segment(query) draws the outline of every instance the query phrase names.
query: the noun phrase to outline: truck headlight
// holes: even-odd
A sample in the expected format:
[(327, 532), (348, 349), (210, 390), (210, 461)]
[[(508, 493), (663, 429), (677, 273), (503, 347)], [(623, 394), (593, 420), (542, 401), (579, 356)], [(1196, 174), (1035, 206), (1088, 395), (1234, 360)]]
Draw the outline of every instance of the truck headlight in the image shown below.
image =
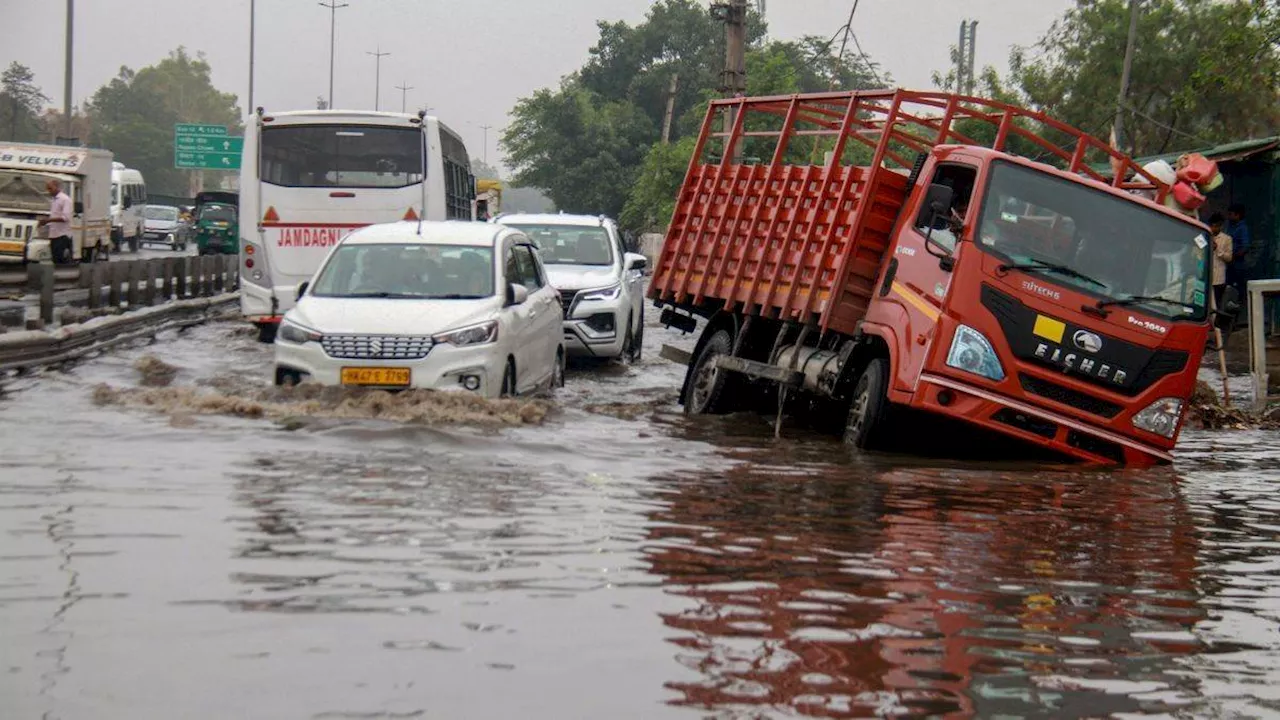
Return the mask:
[(1183, 407), (1183, 401), (1177, 398), (1168, 397), (1159, 399), (1135, 415), (1132, 420), (1133, 427), (1171, 439), (1176, 434)]
[(579, 295), (579, 301), (610, 301), (618, 298), (621, 291), (621, 284), (617, 283), (606, 287), (592, 290), (584, 291)]
[(996, 381), (1002, 381), (1005, 377), (1005, 372), (989, 340), (981, 332), (961, 324), (956, 330), (946, 362), (948, 366)]
[(459, 347), (484, 344), (495, 342), (498, 337), (498, 322), (495, 320), (435, 335), (432, 339), (436, 343), (450, 344)]
[(290, 322), (286, 320), (281, 323), (278, 333), (279, 338), (291, 343), (302, 344), (309, 342), (319, 342), (322, 338), (322, 334), (309, 328)]

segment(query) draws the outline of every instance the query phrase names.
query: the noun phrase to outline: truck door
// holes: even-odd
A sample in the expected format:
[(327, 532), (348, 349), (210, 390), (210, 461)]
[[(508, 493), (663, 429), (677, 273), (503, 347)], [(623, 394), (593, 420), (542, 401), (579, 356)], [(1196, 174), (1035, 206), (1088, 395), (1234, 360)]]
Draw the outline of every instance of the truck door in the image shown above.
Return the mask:
[(923, 189), (917, 191), (917, 202), (907, 208), (910, 213), (895, 247), (896, 270), (885, 299), (895, 301), (905, 312), (908, 327), (900, 329), (900, 339), (907, 350), (899, 355), (894, 382), (899, 389), (914, 390), (937, 328), (937, 322), (953, 276), (940, 256), (958, 253), (959, 238), (968, 234), (979, 209), (970, 207), (977, 176), (977, 167), (954, 163), (939, 163), (927, 172), (928, 183), (948, 186), (953, 192), (951, 204), (940, 217), (921, 211), (927, 192)]

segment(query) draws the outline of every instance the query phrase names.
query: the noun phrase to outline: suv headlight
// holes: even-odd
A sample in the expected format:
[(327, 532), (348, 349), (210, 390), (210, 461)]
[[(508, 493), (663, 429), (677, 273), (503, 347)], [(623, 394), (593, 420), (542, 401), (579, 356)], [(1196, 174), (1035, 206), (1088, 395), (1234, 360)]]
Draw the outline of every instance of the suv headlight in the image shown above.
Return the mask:
[(1002, 381), (1005, 377), (1005, 372), (989, 340), (981, 332), (961, 324), (956, 330), (946, 362), (948, 366), (996, 381)]
[(1177, 398), (1168, 397), (1159, 399), (1135, 415), (1132, 422), (1135, 428), (1171, 439), (1176, 434), (1183, 407), (1183, 401)]
[(621, 290), (621, 283), (616, 283), (607, 287), (591, 290), (581, 292), (578, 297), (579, 301), (592, 301), (596, 300), (607, 301), (615, 300), (620, 296)]
[(291, 343), (302, 344), (309, 342), (319, 342), (322, 338), (322, 334), (316, 331), (311, 329), (286, 320), (281, 323), (278, 333), (279, 338)]
[(498, 322), (495, 320), (462, 328), (433, 336), (433, 342), (453, 345), (459, 347), (486, 344), (494, 342), (498, 339)]

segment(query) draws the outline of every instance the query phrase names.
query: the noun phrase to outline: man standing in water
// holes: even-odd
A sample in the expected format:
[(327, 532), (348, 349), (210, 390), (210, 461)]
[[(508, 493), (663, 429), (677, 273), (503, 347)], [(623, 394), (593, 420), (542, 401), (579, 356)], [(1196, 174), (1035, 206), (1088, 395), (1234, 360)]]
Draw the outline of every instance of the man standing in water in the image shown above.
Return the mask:
[(46, 190), (52, 198), (49, 216), (38, 221), (39, 226), (48, 226), (48, 235), (53, 262), (57, 264), (70, 263), (73, 245), (71, 234), (72, 202), (69, 196), (62, 190), (59, 180), (51, 179), (46, 182)]
[(1244, 206), (1239, 204), (1232, 204), (1228, 210), (1226, 232), (1232, 237), (1233, 254), (1227, 270), (1227, 280), (1228, 284), (1235, 286), (1241, 298), (1246, 297), (1246, 284), (1245, 265), (1246, 255), (1251, 246), (1251, 239), (1248, 228), (1244, 221), (1246, 210)]

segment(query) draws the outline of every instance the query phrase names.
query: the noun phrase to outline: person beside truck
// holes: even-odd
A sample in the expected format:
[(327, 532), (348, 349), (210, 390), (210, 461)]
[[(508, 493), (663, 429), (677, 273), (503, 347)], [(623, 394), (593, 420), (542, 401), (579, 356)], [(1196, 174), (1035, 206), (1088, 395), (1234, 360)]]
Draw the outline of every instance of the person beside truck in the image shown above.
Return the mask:
[(37, 227), (45, 227), (50, 244), (52, 259), (55, 264), (62, 264), (71, 262), (72, 239), (71, 234), (71, 223), (73, 212), (73, 205), (69, 196), (62, 190), (61, 183), (55, 179), (49, 179), (46, 183), (46, 189), (52, 199), (48, 216), (37, 221)]

